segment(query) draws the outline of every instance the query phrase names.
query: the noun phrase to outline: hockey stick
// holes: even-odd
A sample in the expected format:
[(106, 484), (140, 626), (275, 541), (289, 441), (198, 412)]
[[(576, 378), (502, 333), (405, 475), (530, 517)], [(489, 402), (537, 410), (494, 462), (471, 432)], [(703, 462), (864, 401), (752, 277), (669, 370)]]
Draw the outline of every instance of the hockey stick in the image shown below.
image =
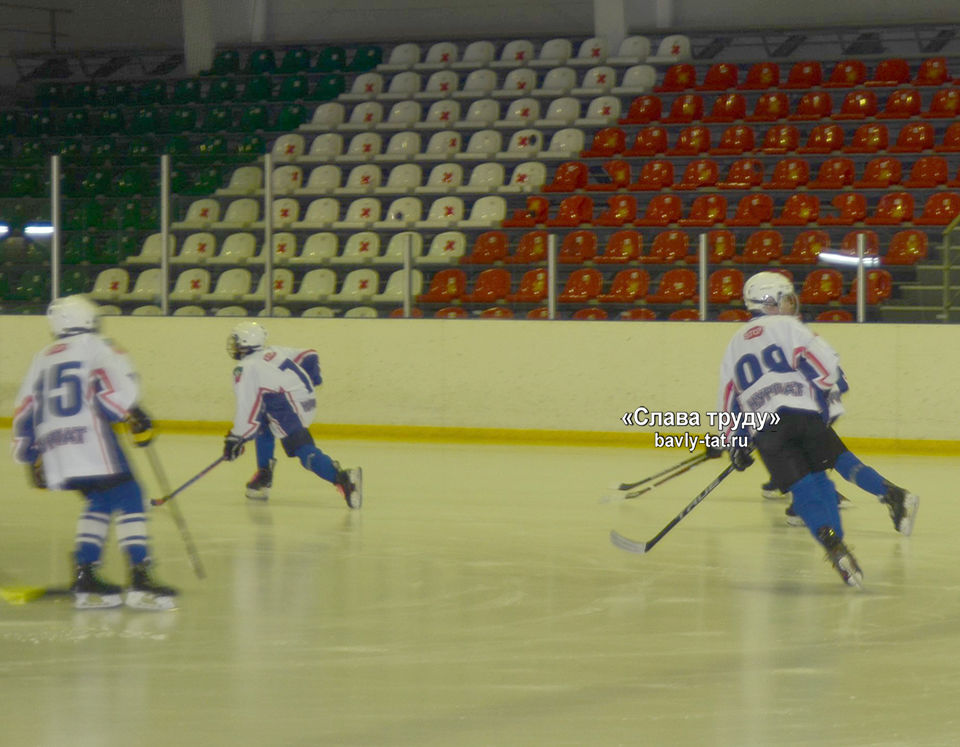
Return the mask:
[(151, 500), (151, 504), (155, 506), (159, 506), (164, 504), (211, 471), (215, 467), (226, 459), (222, 454), (218, 459), (205, 468), (199, 473), (172, 492), (166, 494), (160, 498)]
[[(198, 579), (204, 579), (206, 574), (195, 545), (184, 518), (176, 503), (168, 503), (173, 494), (170, 493), (169, 484), (161, 463), (154, 449), (152, 442), (147, 442), (146, 452), (152, 468), (161, 488), (167, 496), (164, 501), (168, 506), (171, 515), (181, 535), (192, 567)], [(157, 505), (155, 501), (151, 501), (152, 504)]]
[(15, 605), (20, 605), (39, 600), (43, 598), (59, 598), (73, 594), (70, 588), (61, 587), (10, 586), (0, 588), (0, 597), (10, 604)]
[(735, 470), (734, 464), (730, 464), (697, 496), (653, 538), (646, 542), (640, 542), (632, 540), (620, 534), (614, 530), (611, 530), (610, 537), (612, 543), (621, 549), (634, 553), (643, 554), (648, 552), (675, 526), (701, 502), (705, 499), (710, 492), (714, 489), (728, 476)]
[(672, 472), (669, 470), (659, 473), (636, 484), (641, 484), (666, 473), (670, 472), (667, 476), (643, 488), (625, 493), (613, 494), (609, 494), (602, 499), (601, 502), (609, 502), (617, 500), (627, 500), (636, 498), (672, 479), (686, 472), (710, 458), (705, 454), (701, 454), (691, 460), (686, 460), (677, 465), (672, 468)]
[(643, 484), (674, 471), (689, 464), (692, 466), (707, 458), (706, 453), (702, 453), (693, 456), (678, 463), (669, 468), (636, 482), (632, 483), (621, 483), (616, 489), (620, 491), (628, 491), (638, 487)]

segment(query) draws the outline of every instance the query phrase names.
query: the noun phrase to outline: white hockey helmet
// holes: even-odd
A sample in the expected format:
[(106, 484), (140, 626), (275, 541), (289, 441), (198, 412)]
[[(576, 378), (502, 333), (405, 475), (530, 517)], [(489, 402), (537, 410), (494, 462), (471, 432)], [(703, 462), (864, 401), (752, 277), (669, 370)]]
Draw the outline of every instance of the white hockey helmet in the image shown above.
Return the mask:
[(774, 314), (795, 315), (799, 313), (799, 301), (794, 290), (792, 282), (783, 275), (775, 272), (763, 271), (752, 276), (746, 281), (743, 291), (744, 302), (747, 309), (765, 314)]
[(98, 306), (83, 295), (72, 295), (59, 298), (51, 302), (47, 309), (47, 317), (53, 333), (57, 337), (63, 337), (97, 330), (99, 323)]
[(242, 321), (235, 326), (228, 337), (226, 348), (229, 355), (235, 360), (239, 360), (247, 355), (260, 349), (264, 346), (267, 335), (265, 328), (256, 321)]

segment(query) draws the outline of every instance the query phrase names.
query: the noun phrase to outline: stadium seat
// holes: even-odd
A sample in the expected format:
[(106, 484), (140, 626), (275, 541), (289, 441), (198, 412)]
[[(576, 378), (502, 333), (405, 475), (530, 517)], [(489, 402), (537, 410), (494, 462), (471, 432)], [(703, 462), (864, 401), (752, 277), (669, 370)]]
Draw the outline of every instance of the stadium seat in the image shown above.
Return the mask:
[(302, 219), (291, 224), (292, 229), (312, 229), (329, 227), (338, 219), (340, 206), (338, 200), (328, 197), (313, 199), (308, 205)]
[(690, 237), (685, 231), (671, 230), (658, 233), (654, 238), (648, 255), (640, 258), (641, 263), (652, 264), (672, 264), (677, 262), (686, 261), (689, 251)]
[(960, 152), (960, 121), (949, 125), (944, 134), (943, 139), (940, 144), (936, 145), (933, 149), (937, 152)]
[(858, 127), (852, 136), (850, 144), (842, 149), (844, 153), (875, 153), (888, 149), (888, 131), (885, 124), (865, 124)]
[(421, 98), (422, 79), (418, 73), (410, 71), (399, 72), (391, 77), (387, 89), (380, 94), (379, 98), (383, 100), (391, 100), (416, 99)]
[(310, 122), (304, 125), (303, 129), (307, 131), (325, 131), (337, 129), (345, 121), (345, 108), (343, 104), (336, 102), (327, 102), (317, 106), (312, 115)]
[(865, 240), (865, 255), (877, 256), (879, 253), (879, 237), (876, 231), (860, 229), (848, 232), (841, 241), (840, 253), (855, 257), (858, 255), (858, 238), (862, 235)]
[(641, 95), (634, 98), (630, 105), (626, 116), (618, 120), (618, 124), (648, 124), (659, 120), (662, 113), (662, 101), (659, 96), (653, 95)]
[(344, 101), (361, 101), (374, 99), (379, 97), (384, 88), (384, 78), (380, 73), (372, 72), (368, 72), (359, 75), (354, 78), (350, 91), (340, 95), (339, 100)]
[(289, 165), (284, 165), (274, 169), (272, 175), (272, 187), (274, 195), (284, 195), (291, 194), (299, 190), (302, 184), (303, 178), (303, 174), (302, 170), (299, 166)]
[[(139, 253), (125, 258), (124, 263), (128, 265), (159, 265), (162, 260), (163, 246), (162, 235), (159, 233), (154, 233), (147, 236), (143, 243)], [(177, 242), (175, 235), (168, 235), (168, 257), (173, 258), (176, 250)], [(209, 234), (200, 234), (207, 236), (213, 237)], [(186, 241), (184, 247), (186, 249)]]
[(490, 95), (496, 98), (507, 98), (524, 97), (529, 95), (536, 89), (537, 79), (536, 72), (530, 68), (518, 68), (510, 71), (504, 79), (502, 87), (494, 90)]
[(549, 218), (544, 222), (546, 226), (562, 227), (577, 226), (592, 223), (594, 206), (592, 197), (582, 195), (576, 195), (562, 199), (558, 207), (554, 218)]
[(851, 322), (855, 321), (854, 316), (848, 311), (844, 309), (832, 309), (820, 312), (816, 317), (814, 321), (821, 322)]
[(683, 62), (674, 64), (667, 68), (660, 84), (654, 87), (654, 92), (679, 92), (689, 90), (693, 90), (696, 86), (696, 70), (692, 63)]
[(873, 215), (866, 218), (863, 222), (869, 225), (896, 225), (913, 220), (914, 204), (914, 198), (907, 192), (893, 192), (884, 195), (880, 198)]
[(864, 194), (857, 192), (844, 192), (833, 197), (830, 205), (837, 211), (832, 214), (821, 213), (819, 220), (820, 225), (851, 225), (863, 220), (867, 213), (867, 200)]
[(394, 199), (383, 213), (382, 217), (373, 221), (372, 226), (379, 229), (386, 228), (402, 228), (411, 226), (422, 219), (423, 213), (423, 204), (419, 197), (404, 196)]
[(244, 264), (253, 259), (256, 252), (256, 238), (252, 233), (244, 232), (230, 233), (224, 240), (219, 252), (210, 254), (205, 261), (209, 264)]
[[(606, 65), (600, 65), (589, 68), (584, 74), (579, 85), (570, 90), (570, 94), (580, 97), (587, 96), (599, 96), (610, 92), (617, 82), (617, 75), (615, 69)], [(577, 64), (572, 60), (570, 64)]]
[(417, 192), (421, 191), (422, 171), (419, 165), (406, 163), (392, 168), (386, 183), (374, 188), (373, 193), (378, 194), (406, 194), (412, 191)]
[(621, 227), (626, 224), (631, 223), (636, 219), (637, 208), (636, 199), (633, 195), (613, 195), (608, 200), (608, 207), (594, 218), (593, 224), (599, 226)]
[(607, 312), (603, 309), (595, 307), (587, 307), (576, 310), (571, 318), (575, 320), (584, 320), (597, 321), (606, 320), (608, 316)]
[(910, 83), (915, 86), (942, 86), (950, 82), (950, 76), (946, 57), (934, 57), (925, 59), (921, 62), (916, 75)]
[(777, 125), (767, 129), (760, 150), (764, 154), (784, 154), (796, 151), (799, 146), (799, 131), (794, 125)]
[(945, 226), (951, 223), (960, 213), (960, 194), (953, 192), (939, 192), (931, 195), (926, 201), (920, 215), (914, 218), (914, 223), (918, 225)]
[(835, 120), (860, 120), (876, 116), (878, 109), (877, 96), (871, 91), (854, 90), (845, 95), (839, 110), (830, 117)]
[(465, 49), (459, 61), (451, 62), (451, 67), (455, 69), (471, 69), (489, 66), (496, 58), (494, 43), (486, 40), (480, 40), (469, 43)]
[(230, 201), (225, 210), (221, 220), (212, 222), (209, 227), (216, 229), (241, 229), (252, 225), (259, 219), (260, 202), (252, 198), (244, 197)]
[(454, 43), (447, 41), (441, 41), (435, 43), (430, 46), (422, 62), (414, 63), (413, 68), (422, 70), (435, 69), (446, 67), (458, 61), (459, 57), (458, 49)]
[(352, 137), (345, 153), (336, 156), (336, 160), (344, 162), (369, 161), (373, 159), (382, 152), (383, 139), (381, 135), (375, 132), (363, 132)]
[[(329, 223), (326, 222), (319, 224), (311, 220), (310, 208), (320, 202), (315, 199), (308, 208), (304, 223), (309, 221), (310, 225), (293, 224), (295, 228), (325, 226), (330, 225), (338, 229), (364, 229), (372, 225), (380, 219), (381, 211), (381, 205), (379, 199), (366, 197), (357, 199), (350, 203), (343, 220), (338, 220), (334, 217), (333, 221)], [(323, 217), (329, 218), (329, 214)]]
[(879, 119), (908, 119), (920, 115), (922, 108), (922, 102), (920, 92), (915, 89), (898, 89), (890, 94), (882, 110), (875, 115)]
[(628, 189), (640, 191), (657, 191), (671, 187), (674, 180), (674, 168), (671, 161), (660, 159), (654, 159), (645, 161), (638, 176), (637, 181), (628, 185)]
[(470, 253), (459, 259), (460, 264), (491, 264), (508, 261), (508, 242), (506, 233), (499, 231), (486, 231), (477, 236)]
[(336, 289), (336, 275), (332, 269), (311, 269), (303, 275), (295, 292), (288, 294), (284, 302), (288, 305), (312, 303), (326, 300)]
[(261, 168), (254, 166), (241, 166), (234, 170), (229, 178), (227, 186), (216, 190), (216, 194), (225, 196), (242, 195), (251, 195), (256, 193), (263, 188), (263, 173)]
[(790, 252), (780, 257), (780, 263), (785, 264), (817, 264), (820, 252), (830, 247), (830, 239), (828, 234), (821, 230), (806, 230), (797, 234), (794, 240)]
[(601, 182), (590, 182), (585, 185), (585, 190), (599, 192), (616, 191), (629, 188), (630, 182), (630, 166), (627, 161), (620, 159), (613, 159), (602, 164), (603, 171), (608, 179)]
[(500, 268), (490, 268), (480, 272), (474, 284), (473, 291), (462, 296), (461, 301), (468, 303), (495, 303), (504, 301), (510, 293), (511, 287), (511, 276), (508, 270)]
[(779, 189), (792, 190), (806, 185), (809, 179), (809, 165), (806, 160), (798, 158), (785, 158), (776, 163), (770, 180), (760, 185), (764, 189)]
[(493, 70), (485, 69), (480, 69), (473, 71), (467, 75), (461, 87), (452, 94), (454, 98), (471, 100), (484, 99), (492, 94), (497, 88), (497, 78), (496, 74)]
[(816, 61), (801, 61), (793, 64), (788, 73), (787, 80), (779, 86), (784, 89), (794, 89), (811, 88), (820, 86), (823, 81), (822, 68), (821, 64)]
[(578, 230), (565, 234), (557, 255), (557, 262), (563, 264), (581, 264), (587, 261), (592, 261), (597, 253), (597, 237), (594, 231), (587, 230)]
[(448, 303), (459, 298), (464, 294), (467, 282), (466, 275), (463, 270), (455, 269), (443, 269), (433, 275), (428, 290), (417, 297), (417, 303)]
[(519, 240), (516, 251), (508, 260), (511, 264), (531, 264), (545, 261), (547, 259), (548, 239), (547, 231), (539, 230), (526, 233)]
[(127, 292), (129, 285), (129, 276), (127, 271), (121, 268), (109, 268), (99, 272), (89, 295), (95, 301), (111, 301), (118, 300)]
[(622, 40), (615, 55), (608, 57), (607, 61), (609, 64), (620, 65), (632, 64), (645, 61), (650, 55), (651, 51), (651, 46), (650, 39), (643, 35), (629, 35)]
[(467, 240), (460, 231), (443, 231), (434, 236), (430, 243), (430, 248), (418, 261), (425, 264), (449, 264), (457, 261), (463, 256), (467, 246)]
[(724, 62), (711, 64), (704, 75), (703, 82), (696, 89), (702, 91), (723, 91), (737, 89), (739, 74), (739, 69), (736, 64)]
[(954, 88), (944, 88), (936, 92), (933, 96), (927, 110), (921, 113), (922, 117), (930, 119), (954, 119), (960, 116), (960, 91)]
[(420, 49), (418, 44), (408, 42), (399, 44), (392, 48), (391, 52), (386, 62), (378, 65), (377, 69), (383, 72), (387, 72), (407, 70), (420, 61)]
[(817, 177), (806, 184), (809, 189), (840, 189), (853, 183), (855, 175), (855, 168), (852, 160), (844, 157), (827, 158), (821, 163)]
[(589, 66), (604, 62), (607, 59), (609, 52), (608, 44), (605, 37), (590, 37), (580, 44), (576, 55), (568, 59), (567, 63), (576, 66)]
[(194, 200), (189, 206), (183, 220), (171, 224), (172, 229), (202, 229), (207, 228), (217, 221), (220, 215), (220, 203), (212, 198), (203, 198), (205, 199)]
[(829, 93), (821, 91), (812, 91), (803, 95), (788, 118), (795, 121), (814, 121), (830, 117), (833, 110), (833, 102)]
[(363, 164), (352, 168), (348, 175), (346, 182), (343, 186), (334, 189), (333, 193), (338, 195), (347, 194), (368, 194), (381, 184), (382, 174), (379, 166), (372, 164)]
[(461, 113), (460, 103), (452, 99), (443, 99), (432, 104), (421, 121), (411, 120), (415, 129), (430, 129), (449, 128), (452, 124), (460, 119)]
[(610, 235), (603, 253), (594, 257), (593, 262), (600, 264), (621, 264), (639, 260), (642, 248), (642, 237), (639, 232), (631, 230), (621, 230)]
[(487, 195), (475, 201), (471, 208), (469, 218), (460, 221), (460, 227), (485, 227), (490, 228), (500, 225), (505, 218), (506, 208), (506, 202), (503, 197)]
[(743, 322), (751, 320), (753, 318), (751, 312), (744, 309), (734, 308), (732, 309), (726, 309), (722, 311), (717, 315), (716, 320), (723, 322)]
[(550, 102), (546, 112), (541, 119), (536, 120), (532, 123), (536, 128), (566, 127), (575, 123), (580, 117), (580, 101), (572, 97), (559, 97)]
[(757, 100), (752, 113), (744, 119), (749, 122), (771, 122), (786, 118), (789, 114), (790, 109), (789, 100), (785, 93), (778, 91), (763, 93)]
[(949, 174), (946, 160), (941, 156), (926, 156), (917, 159), (912, 166), (909, 177), (902, 182), (902, 186), (909, 188), (935, 188), (946, 184), (949, 179)]
[(913, 265), (927, 258), (928, 235), (923, 231), (915, 229), (908, 229), (897, 232), (891, 239), (889, 247), (882, 259), (884, 265)]
[(419, 133), (407, 130), (392, 135), (385, 150), (372, 158), (376, 162), (388, 162), (407, 161), (413, 159), (422, 152), (421, 145), (421, 138)]
[(738, 93), (728, 93), (717, 96), (712, 106), (708, 116), (703, 117), (703, 121), (707, 123), (713, 123), (734, 122), (742, 120), (746, 117), (746, 104), (744, 96)]
[(702, 96), (690, 93), (677, 96), (674, 100), (666, 117), (662, 117), (660, 121), (665, 124), (688, 124), (695, 121), (700, 121), (703, 117), (704, 106)]
[(576, 269), (571, 273), (557, 299), (559, 303), (585, 303), (596, 299), (602, 289), (603, 277), (598, 270), (590, 268)]
[(677, 195), (668, 194), (654, 196), (647, 205), (643, 217), (635, 219), (635, 225), (642, 226), (666, 226), (679, 220), (682, 214), (683, 207), (681, 199)]
[(598, 294), (597, 299), (600, 303), (632, 303), (643, 300), (648, 292), (650, 279), (647, 271), (642, 269), (625, 269), (618, 272), (611, 282), (609, 292)]
[(341, 253), (328, 259), (331, 264), (365, 264), (373, 262), (380, 252), (380, 235), (371, 231), (361, 231), (348, 236)]
[(603, 126), (615, 123), (620, 117), (621, 111), (619, 99), (614, 96), (604, 95), (592, 99), (587, 105), (586, 111), (584, 116), (575, 120), (574, 124), (578, 126)]
[(572, 67), (562, 66), (548, 70), (539, 86), (530, 91), (529, 95), (540, 97), (560, 97), (567, 96), (577, 85), (577, 73)]
[(546, 268), (537, 268), (524, 273), (520, 280), (516, 293), (509, 294), (506, 298), (507, 302), (524, 303), (540, 303), (548, 297), (548, 274)]
[(632, 145), (622, 155), (626, 157), (642, 157), (666, 154), (668, 145), (667, 138), (667, 130), (661, 126), (655, 125), (643, 128), (638, 131)]
[(836, 152), (842, 149), (844, 142), (845, 134), (843, 128), (836, 124), (819, 124), (814, 126), (809, 135), (806, 144), (796, 149), (799, 154), (824, 154)]
[(867, 78), (867, 72), (865, 64), (860, 60), (854, 59), (849, 60), (841, 60), (836, 63), (832, 69), (828, 79), (821, 84), (825, 88), (853, 88), (864, 84)]
[(930, 123), (907, 123), (899, 132), (895, 144), (887, 149), (892, 153), (917, 153), (934, 148), (934, 129)]
[(316, 136), (311, 142), (310, 150), (300, 159), (305, 162), (323, 162), (336, 159), (343, 153), (343, 136), (336, 133), (327, 133)]
[[(406, 293), (407, 279), (405, 270), (396, 270), (388, 277), (382, 292), (373, 295), (370, 299), (372, 303), (402, 302)], [(422, 293), (423, 283), (423, 276), (421, 271), (417, 269), (412, 269), (410, 279), (411, 295), (412, 299)]]
[(663, 274), (659, 282), (656, 292), (647, 295), (647, 302), (657, 304), (665, 303), (674, 304), (693, 300), (697, 293), (698, 282), (696, 274), (691, 269), (670, 269)]
[(777, 226), (801, 226), (813, 222), (817, 222), (819, 217), (819, 199), (816, 195), (800, 193), (790, 195), (784, 204), (780, 216), (771, 220), (771, 224)]
[(814, 269), (806, 277), (798, 297), (801, 304), (820, 305), (839, 300), (843, 291), (843, 279), (841, 273), (835, 269)]
[(464, 204), (461, 198), (453, 196), (446, 196), (434, 200), (429, 209), (426, 218), (415, 223), (417, 228), (447, 228), (453, 226), (463, 219), (464, 211)]
[(678, 221), (679, 225), (690, 227), (710, 227), (719, 223), (723, 223), (726, 217), (727, 204), (725, 196), (717, 194), (708, 194), (696, 197), (691, 205), (688, 215)]
[(474, 133), (470, 136), (465, 151), (455, 153), (454, 158), (458, 160), (489, 160), (493, 158), (500, 152), (502, 145), (502, 135), (495, 130), (485, 129)]
[(620, 84), (611, 89), (612, 94), (618, 96), (634, 96), (652, 90), (656, 84), (656, 70), (652, 65), (644, 64), (638, 64), (630, 67), (625, 70), (621, 78)]
[(368, 268), (361, 268), (349, 272), (345, 278), (339, 290), (329, 295), (326, 300), (332, 303), (362, 303), (370, 300), (379, 291), (379, 272)]
[[(125, 293), (121, 293), (116, 299), (124, 302), (135, 303), (152, 303), (160, 300), (163, 279), (162, 272), (159, 268), (149, 268), (141, 271), (137, 277), (131, 290)], [(205, 270), (198, 269), (184, 271), (189, 272), (205, 273)], [(173, 300), (173, 292), (169, 296)]]
[(622, 311), (618, 317), (622, 320), (648, 321), (657, 319), (657, 314), (652, 309), (641, 307), (637, 308), (633, 308)]
[(414, 160), (447, 160), (457, 157), (461, 150), (462, 140), (460, 133), (450, 130), (444, 130), (432, 134), (426, 148), (422, 153), (413, 155)]
[(744, 277), (743, 272), (738, 269), (730, 268), (724, 268), (713, 271), (708, 278), (708, 302), (712, 304), (729, 304), (742, 300)]
[(779, 87), (780, 77), (780, 73), (779, 66), (774, 62), (759, 62), (753, 64), (747, 71), (744, 82), (738, 88), (741, 90), (764, 90)]
[(905, 59), (899, 58), (894, 58), (880, 61), (877, 65), (872, 76), (863, 84), (869, 86), (877, 86), (890, 87), (899, 85), (909, 83), (911, 78), (909, 63)]
[(681, 130), (673, 148), (666, 151), (667, 155), (674, 156), (700, 155), (709, 152), (711, 145), (711, 134), (709, 128), (698, 125), (694, 125)]
[[(432, 168), (425, 184), (421, 185), (418, 178), (416, 184), (396, 184), (396, 191), (400, 193), (412, 191), (419, 194), (437, 194), (457, 191), (463, 181), (463, 168), (459, 163), (440, 163)], [(474, 172), (480, 169), (483, 164), (474, 168)]]
[(747, 194), (741, 198), (734, 216), (725, 222), (730, 226), (756, 226), (771, 220), (773, 212), (773, 200), (770, 195), (762, 194)]
[(622, 153), (626, 146), (626, 136), (624, 131), (619, 127), (606, 127), (601, 129), (595, 134), (590, 148), (581, 152), (581, 157), (587, 158), (596, 157), (607, 158)]
[(299, 254), (290, 258), (290, 263), (294, 265), (313, 265), (326, 263), (337, 254), (339, 241), (335, 234), (328, 232), (320, 232), (309, 235), (304, 242)]
[[(275, 302), (284, 303), (288, 295), (292, 293), (294, 282), (294, 277), (291, 270), (284, 268), (277, 268), (272, 272), (271, 291), (272, 297)], [(244, 303), (264, 302), (267, 297), (268, 277), (265, 272), (260, 277), (254, 290), (241, 296), (240, 301)]]
[[(711, 264), (717, 264), (731, 261), (735, 258), (736, 250), (736, 237), (732, 231), (725, 229), (714, 229), (707, 232), (706, 236), (707, 242), (707, 262)], [(696, 253), (687, 255), (684, 259), (689, 264), (699, 263), (699, 247)]]
[(717, 163), (711, 159), (700, 158), (690, 161), (685, 168), (683, 176), (679, 183), (672, 184), (673, 190), (690, 190), (713, 187), (717, 183), (719, 172)]
[(423, 237), (419, 232), (405, 231), (391, 235), (383, 253), (373, 258), (373, 263), (395, 265), (404, 263), (406, 252), (410, 251), (412, 261), (417, 263), (423, 252)]
[(417, 99), (443, 99), (451, 97), (455, 94), (458, 88), (460, 79), (458, 73), (450, 69), (445, 69), (434, 72), (430, 75), (422, 91), (419, 92), (413, 97)]
[(648, 61), (654, 63), (668, 63), (693, 59), (690, 38), (682, 34), (672, 34), (663, 38), (660, 42), (657, 47), (656, 53), (649, 57)]
[(510, 219), (506, 219), (501, 223), (505, 227), (531, 227), (545, 223), (548, 218), (550, 206), (549, 200), (541, 195), (527, 196), (525, 208), (515, 209)]
[(721, 189), (742, 190), (760, 186), (763, 182), (764, 172), (764, 162), (754, 158), (744, 158), (732, 162), (726, 176), (722, 181), (718, 181), (716, 186)]
[(748, 237), (741, 255), (735, 257), (735, 261), (746, 264), (769, 264), (781, 258), (783, 249), (783, 238), (779, 231), (766, 229), (755, 232)]

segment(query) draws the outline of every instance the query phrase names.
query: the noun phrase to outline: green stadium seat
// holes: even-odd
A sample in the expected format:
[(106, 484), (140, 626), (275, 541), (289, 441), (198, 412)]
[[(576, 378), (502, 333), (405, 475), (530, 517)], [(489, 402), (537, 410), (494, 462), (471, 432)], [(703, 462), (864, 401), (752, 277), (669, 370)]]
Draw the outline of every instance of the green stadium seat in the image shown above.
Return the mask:
[(28, 271), (21, 274), (11, 289), (10, 296), (13, 300), (28, 302), (41, 302), (49, 299), (49, 274), (33, 271)]
[(210, 81), (204, 100), (209, 103), (216, 103), (231, 102), (237, 98), (237, 84), (235, 80), (230, 78), (218, 78)]
[(299, 47), (286, 50), (278, 72), (285, 74), (292, 74), (307, 71), (310, 67), (310, 54), (308, 50), (302, 47)]
[(24, 141), (16, 155), (16, 160), (23, 164), (35, 163), (44, 159), (47, 154), (43, 143), (40, 139)]
[(77, 192), (80, 196), (87, 197), (97, 197), (106, 194), (110, 186), (110, 173), (102, 169), (96, 169), (84, 173), (78, 185)]
[(136, 98), (139, 103), (145, 105), (160, 105), (166, 103), (167, 99), (167, 92), (166, 83), (162, 80), (152, 80), (141, 84), (136, 90)]
[(99, 230), (104, 226), (103, 209), (100, 203), (94, 200), (86, 200), (66, 209), (64, 217), (64, 229), (69, 230)]
[(127, 168), (115, 177), (112, 184), (111, 189), (112, 194), (116, 196), (125, 196), (144, 195), (152, 192), (151, 179), (144, 169), (140, 168)]
[(171, 99), (172, 103), (181, 104), (200, 103), (202, 91), (199, 79), (193, 78), (179, 80), (175, 85)]
[(72, 234), (64, 244), (61, 257), (63, 263), (67, 265), (75, 265), (89, 262), (92, 251), (93, 235), (87, 232)]
[(188, 154), (191, 150), (190, 142), (188, 138), (182, 135), (174, 135), (166, 140), (161, 147), (161, 152), (175, 157)]
[(208, 133), (219, 132), (229, 130), (233, 122), (233, 116), (229, 108), (223, 107), (208, 108), (199, 129), (201, 132)]
[(9, 139), (3, 138), (5, 139), (0, 139), (0, 160), (7, 160), (12, 159), (14, 152), (14, 143)]
[(54, 134), (55, 122), (54, 118), (49, 110), (31, 112), (20, 122), (19, 134), (29, 137), (33, 137), (48, 136)]
[(116, 142), (111, 139), (104, 139), (94, 141), (89, 150), (89, 157), (94, 164), (100, 163), (111, 160), (116, 157), (118, 152)]
[(122, 111), (118, 109), (105, 109), (98, 112), (92, 117), (93, 129), (97, 134), (106, 135), (121, 134), (125, 129), (125, 120)]
[(193, 131), (196, 127), (197, 121), (197, 109), (192, 107), (182, 107), (171, 110), (168, 114), (163, 123), (162, 131), (168, 133), (174, 134)]
[(235, 149), (235, 153), (239, 160), (248, 160), (265, 154), (267, 149), (266, 142), (262, 136), (255, 134), (249, 134), (238, 142)]
[(34, 98), (37, 105), (45, 107), (54, 107), (63, 105), (66, 94), (66, 86), (60, 83), (54, 82), (45, 82), (38, 85)]
[(62, 275), (60, 279), (60, 295), (72, 295), (86, 292), (89, 288), (89, 279), (84, 271), (75, 268), (66, 270)]
[(41, 197), (47, 191), (42, 181), (42, 177), (38, 172), (31, 170), (17, 170), (11, 177), (7, 189), (7, 193), (12, 197)]
[(244, 72), (248, 74), (255, 75), (266, 73), (272, 73), (276, 72), (276, 62), (274, 53), (272, 49), (267, 48), (253, 51), (248, 58)]
[(278, 114), (274, 129), (281, 131), (291, 131), (296, 129), (310, 118), (311, 112), (304, 106), (300, 104), (293, 104), (286, 107)]
[(71, 86), (64, 92), (63, 105), (69, 107), (78, 107), (93, 106), (97, 104), (99, 100), (98, 90), (95, 84), (88, 82), (83, 83), (77, 83)]
[(305, 75), (300, 74), (290, 76), (284, 79), (281, 84), (277, 97), (278, 100), (285, 101), (293, 101), (307, 99), (309, 91), (309, 81)]
[(195, 146), (193, 151), (196, 156), (207, 162), (223, 157), (228, 153), (226, 140), (223, 136), (215, 135), (205, 139)]
[(355, 51), (350, 63), (343, 69), (353, 72), (365, 72), (373, 69), (383, 61), (383, 51), (381, 47), (374, 45), (364, 45), (358, 47)]
[(346, 90), (345, 76), (341, 74), (328, 74), (318, 79), (316, 83), (310, 98), (316, 101), (325, 101), (335, 99)]
[(115, 106), (131, 106), (137, 104), (137, 95), (136, 88), (129, 82), (122, 81), (112, 83), (105, 85), (101, 91), (100, 98), (100, 103)]
[(70, 109), (63, 116), (59, 129), (60, 134), (67, 136), (76, 136), (88, 134), (90, 130), (89, 116), (86, 109)]
[(11, 296), (10, 281), (7, 273), (0, 271), (0, 301), (10, 300)]
[(272, 79), (267, 75), (260, 75), (262, 76), (247, 79), (243, 93), (243, 101), (249, 102), (268, 101), (273, 98), (272, 83)]
[(155, 160), (157, 155), (156, 150), (151, 140), (144, 138), (139, 138), (129, 141), (126, 147), (126, 155), (128, 160), (142, 162)]
[(157, 109), (150, 107), (142, 107), (135, 112), (128, 126), (128, 132), (135, 135), (153, 134), (158, 131), (158, 120)]
[(234, 74), (239, 71), (240, 60), (240, 56), (238, 51), (234, 49), (222, 50), (216, 54), (211, 67), (211, 69), (204, 74), (220, 76)]
[(211, 194), (222, 185), (222, 174), (218, 167), (212, 166), (198, 171), (193, 174), (191, 180), (182, 191), (184, 194), (197, 195), (207, 195)]
[(329, 72), (340, 71), (344, 69), (346, 65), (346, 50), (338, 46), (330, 46), (321, 50), (315, 63), (313, 69), (318, 72)]
[(269, 129), (269, 116), (267, 108), (261, 105), (255, 105), (245, 108), (240, 119), (240, 130), (244, 132), (251, 132)]
[(0, 136), (10, 136), (19, 134), (19, 118), (16, 112), (11, 110), (5, 110), (0, 113)]
[(86, 157), (80, 141), (76, 140), (63, 140), (56, 144), (52, 151), (61, 157), (61, 162), (67, 164), (80, 162)]

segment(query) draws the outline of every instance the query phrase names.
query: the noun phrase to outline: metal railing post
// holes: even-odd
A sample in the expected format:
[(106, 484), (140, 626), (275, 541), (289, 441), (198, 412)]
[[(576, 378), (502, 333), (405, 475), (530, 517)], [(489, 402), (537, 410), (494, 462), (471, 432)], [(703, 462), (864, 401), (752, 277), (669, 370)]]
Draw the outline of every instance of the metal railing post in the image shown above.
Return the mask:
[(404, 288), (403, 303), (403, 318), (410, 318), (412, 315), (412, 298), (413, 286), (412, 267), (413, 237), (412, 232), (407, 232), (403, 255)]
[(52, 155), (50, 162), (51, 186), (50, 191), (52, 232), (51, 249), (51, 300), (56, 300), (59, 296), (61, 269), (61, 222), (60, 218), (61, 208), (60, 155)]
[(557, 295), (556, 291), (557, 279), (557, 254), (556, 235), (552, 233), (548, 235), (547, 248), (547, 285), (548, 293), (547, 298), (548, 314), (548, 318), (552, 320), (556, 319), (556, 315)]
[(698, 255), (699, 269), (699, 315), (701, 321), (705, 321), (707, 317), (707, 261), (708, 247), (707, 236), (704, 232), (699, 235)]
[(264, 183), (265, 206), (264, 221), (264, 239), (266, 287), (265, 314), (268, 317), (272, 316), (273, 308), (273, 272), (274, 268), (272, 240), (273, 232), (273, 215), (272, 206), (273, 198), (272, 153), (266, 153), (264, 159), (264, 172), (265, 176)]
[(170, 154), (162, 154), (160, 160), (160, 218), (161, 250), (161, 309), (162, 315), (167, 316), (169, 312), (170, 249)]
[(857, 322), (861, 323), (865, 322), (866, 314), (866, 284), (865, 280), (866, 276), (864, 261), (866, 250), (866, 234), (863, 232), (858, 232), (856, 239), (857, 255), (857, 295), (856, 299), (857, 315)]

